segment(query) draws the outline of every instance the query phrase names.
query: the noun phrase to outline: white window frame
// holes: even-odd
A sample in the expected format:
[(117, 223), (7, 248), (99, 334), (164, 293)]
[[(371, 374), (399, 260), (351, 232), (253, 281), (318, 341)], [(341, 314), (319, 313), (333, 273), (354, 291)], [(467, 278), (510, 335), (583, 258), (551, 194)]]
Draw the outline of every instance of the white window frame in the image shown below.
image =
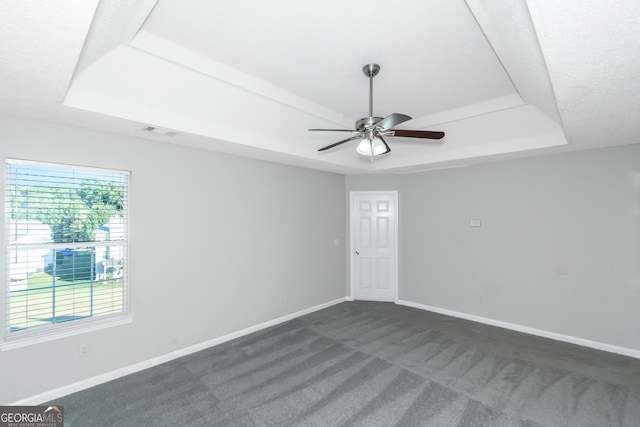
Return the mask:
[[(131, 228), (129, 203), (131, 183), (131, 173), (128, 171), (67, 164), (6, 158), (3, 164), (4, 169), (2, 175), (3, 191), (1, 197), (5, 198), (10, 184), (7, 178), (7, 172), (8, 164), (39, 166), (60, 168), (70, 170), (126, 175), (125, 198), (125, 204), (126, 240), (117, 242), (119, 246), (124, 246), (124, 272), (122, 276), (124, 291), (122, 312), (41, 326), (16, 332), (10, 332), (7, 324), (8, 318), (8, 313), (6, 301), (9, 296), (10, 274), (7, 267), (8, 263), (8, 258), (9, 239), (7, 226), (10, 220), (9, 201), (3, 200), (5, 209), (4, 228), (4, 242), (1, 253), (4, 272), (0, 297), (0, 331), (0, 351), (4, 351), (71, 336), (130, 323), (134, 316), (131, 310), (130, 285), (129, 277)], [(103, 242), (93, 241), (91, 242), (67, 243), (41, 243), (37, 247), (72, 246), (98, 247), (109, 245), (109, 241)]]

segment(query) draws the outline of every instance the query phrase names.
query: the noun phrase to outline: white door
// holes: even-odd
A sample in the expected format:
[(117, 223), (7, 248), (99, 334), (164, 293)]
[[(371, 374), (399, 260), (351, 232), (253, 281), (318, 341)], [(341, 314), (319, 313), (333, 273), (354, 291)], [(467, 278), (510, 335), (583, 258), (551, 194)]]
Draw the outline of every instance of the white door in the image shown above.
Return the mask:
[(354, 299), (363, 300), (386, 301), (395, 301), (397, 292), (397, 192), (393, 191), (386, 192), (351, 192), (351, 294)]

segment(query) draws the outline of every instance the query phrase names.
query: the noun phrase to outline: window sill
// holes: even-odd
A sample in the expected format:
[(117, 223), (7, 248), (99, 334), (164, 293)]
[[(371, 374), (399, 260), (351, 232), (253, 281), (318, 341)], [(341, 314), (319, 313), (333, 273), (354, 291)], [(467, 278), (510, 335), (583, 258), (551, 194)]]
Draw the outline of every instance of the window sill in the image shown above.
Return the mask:
[(126, 314), (116, 317), (89, 321), (74, 325), (66, 325), (58, 329), (48, 331), (14, 338), (10, 338), (4, 341), (0, 342), (0, 352), (6, 351), (46, 342), (90, 332), (131, 323), (135, 316), (132, 314)]

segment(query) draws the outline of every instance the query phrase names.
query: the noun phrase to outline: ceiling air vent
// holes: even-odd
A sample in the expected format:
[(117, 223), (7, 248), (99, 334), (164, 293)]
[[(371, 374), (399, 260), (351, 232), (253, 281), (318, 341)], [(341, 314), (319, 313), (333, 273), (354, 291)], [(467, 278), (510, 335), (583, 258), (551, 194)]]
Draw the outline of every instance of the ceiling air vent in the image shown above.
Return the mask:
[(176, 132), (165, 128), (150, 126), (147, 127), (143, 130), (153, 133), (166, 136), (174, 136), (178, 133)]

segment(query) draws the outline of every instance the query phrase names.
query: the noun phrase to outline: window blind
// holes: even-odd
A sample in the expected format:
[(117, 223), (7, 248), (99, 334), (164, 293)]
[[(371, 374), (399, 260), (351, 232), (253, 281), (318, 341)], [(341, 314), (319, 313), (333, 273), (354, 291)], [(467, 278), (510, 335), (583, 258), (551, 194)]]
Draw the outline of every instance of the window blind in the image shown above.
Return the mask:
[(4, 341), (31, 334), (45, 334), (71, 325), (76, 326), (101, 318), (126, 314), (129, 309), (128, 296), (129, 172), (15, 160), (7, 160), (5, 186), (5, 247), (6, 251), (4, 319)]

